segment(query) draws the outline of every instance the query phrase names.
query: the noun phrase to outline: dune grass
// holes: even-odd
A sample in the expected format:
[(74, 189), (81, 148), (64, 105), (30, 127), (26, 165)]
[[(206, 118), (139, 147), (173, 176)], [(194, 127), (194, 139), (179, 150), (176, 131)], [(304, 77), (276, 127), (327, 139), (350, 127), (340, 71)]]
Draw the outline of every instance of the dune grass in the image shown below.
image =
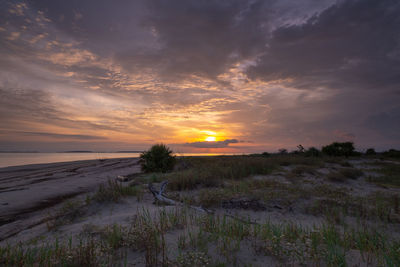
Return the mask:
[(105, 184), (100, 185), (100, 186), (97, 191), (90, 199), (99, 202), (117, 202), (121, 200), (124, 196), (137, 196), (138, 200), (140, 200), (143, 193), (143, 192), (140, 186), (125, 186), (120, 183), (120, 182), (113, 180), (107, 180), (109, 181)]
[(380, 176), (378, 176), (368, 177), (368, 180), (375, 183), (384, 185), (400, 187), (400, 164), (398, 163), (392, 163), (384, 162), (380, 163), (376, 163), (380, 168), (374, 170), (380, 174)]
[[(150, 214), (148, 210), (143, 210), (139, 212), (129, 226), (112, 225), (98, 231), (98, 234), (85, 239), (81, 237), (72, 237), (66, 242), (57, 241), (38, 247), (20, 245), (0, 247), (0, 264), (4, 266), (29, 266), (33, 265), (48, 266), (86, 266), (123, 265), (130, 250), (143, 254), (147, 266), (188, 266), (200, 263), (204, 266), (225, 266), (238, 265), (241, 251), (245, 251), (254, 257), (259, 256), (271, 256), (278, 265), (304, 265), (347, 266), (349, 259), (349, 252), (358, 254), (362, 264), (392, 266), (400, 266), (400, 242), (392, 239), (384, 231), (380, 231), (360, 225), (356, 228), (340, 228), (330, 223), (308, 228), (293, 224), (278, 224), (267, 221), (257, 224), (236, 220), (225, 216), (194, 214), (184, 209), (175, 209), (167, 211), (162, 209), (156, 214)], [(172, 231), (179, 231), (178, 241), (175, 245), (168, 242), (166, 235)], [(168, 253), (172, 250), (178, 250), (175, 254)], [(209, 247), (214, 247), (213, 251), (209, 251)], [(72, 242), (75, 238), (79, 242)]]

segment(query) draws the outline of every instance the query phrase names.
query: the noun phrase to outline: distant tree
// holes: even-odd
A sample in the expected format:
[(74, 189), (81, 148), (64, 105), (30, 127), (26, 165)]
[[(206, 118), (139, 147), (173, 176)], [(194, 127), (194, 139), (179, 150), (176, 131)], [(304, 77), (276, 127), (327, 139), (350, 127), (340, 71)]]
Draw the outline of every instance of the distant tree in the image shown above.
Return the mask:
[(287, 149), (283, 148), (281, 149), (279, 149), (278, 152), (280, 154), (288, 154), (288, 153)]
[(263, 152), (261, 155), (264, 157), (269, 157), (270, 155), (271, 154), (267, 152)]
[(150, 150), (143, 152), (140, 156), (140, 160), (141, 166), (143, 171), (148, 172), (166, 172), (173, 169), (176, 161), (175, 156), (171, 155), (173, 154), (172, 150), (163, 144), (156, 144), (151, 147)]
[(305, 151), (305, 156), (310, 157), (317, 157), (321, 156), (321, 151), (314, 147), (310, 147), (309, 149)]
[(337, 142), (332, 143), (332, 144), (322, 147), (322, 153), (323, 153), (330, 156), (347, 156), (345, 157), (351, 156), (354, 152), (354, 146), (353, 142), (341, 142), (343, 143)]
[(390, 149), (382, 154), (384, 155), (384, 156), (396, 158), (400, 158), (400, 151), (395, 149)]
[(374, 148), (370, 148), (366, 150), (365, 155), (376, 155), (376, 152)]
[(298, 150), (297, 149), (298, 153), (304, 153), (305, 151), (305, 149), (301, 144), (297, 146)]

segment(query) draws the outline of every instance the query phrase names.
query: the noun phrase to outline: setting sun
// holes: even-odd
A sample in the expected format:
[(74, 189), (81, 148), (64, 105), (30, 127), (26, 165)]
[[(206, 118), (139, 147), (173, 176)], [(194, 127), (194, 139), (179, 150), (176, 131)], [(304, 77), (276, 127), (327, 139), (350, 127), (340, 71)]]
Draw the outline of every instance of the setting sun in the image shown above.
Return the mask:
[(212, 141), (216, 141), (216, 137), (212, 136), (210, 136), (206, 138), (205, 141), (212, 142)]

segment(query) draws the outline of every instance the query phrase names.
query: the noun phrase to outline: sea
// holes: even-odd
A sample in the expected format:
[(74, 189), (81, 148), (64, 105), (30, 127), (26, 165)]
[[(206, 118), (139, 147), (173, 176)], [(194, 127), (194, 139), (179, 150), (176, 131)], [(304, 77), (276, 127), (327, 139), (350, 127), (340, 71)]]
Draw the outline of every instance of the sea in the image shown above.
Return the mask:
[[(140, 153), (98, 153), (94, 152), (86, 153), (81, 152), (77, 153), (70, 152), (66, 153), (61, 152), (59, 153), (22, 153), (0, 153), (0, 168), (12, 166), (16, 166), (32, 164), (50, 163), (75, 161), (84, 160), (97, 160), (101, 159), (124, 158), (136, 158), (140, 156)], [(176, 156), (203, 156), (222, 155), (220, 154), (207, 154), (185, 153), (180, 153)]]

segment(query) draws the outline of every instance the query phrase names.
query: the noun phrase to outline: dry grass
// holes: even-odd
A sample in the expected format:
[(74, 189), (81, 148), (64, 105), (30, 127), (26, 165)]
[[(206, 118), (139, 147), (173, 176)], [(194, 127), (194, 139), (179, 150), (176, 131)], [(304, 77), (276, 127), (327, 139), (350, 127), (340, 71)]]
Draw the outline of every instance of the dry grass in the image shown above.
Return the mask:
[(91, 199), (98, 202), (117, 202), (121, 200), (124, 196), (137, 196), (138, 200), (140, 200), (143, 193), (143, 192), (140, 186), (125, 186), (118, 182), (114, 180), (110, 180), (104, 185), (100, 185), (100, 186), (97, 192), (93, 195)]

